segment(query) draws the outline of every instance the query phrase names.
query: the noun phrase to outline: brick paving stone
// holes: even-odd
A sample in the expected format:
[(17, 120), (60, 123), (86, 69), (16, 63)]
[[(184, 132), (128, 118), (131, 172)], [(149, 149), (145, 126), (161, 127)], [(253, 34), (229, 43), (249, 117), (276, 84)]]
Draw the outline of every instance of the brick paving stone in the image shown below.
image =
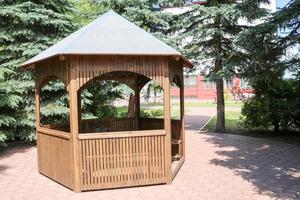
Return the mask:
[(197, 109), (193, 108), (186, 118), (186, 161), (181, 169), (173, 181), (171, 185), (162, 185), (146, 187), (142, 187), (74, 193), (66, 188), (37, 173), (36, 146), (24, 146), (11, 148), (0, 154), (0, 200), (61, 200), (120, 200), (124, 199), (151, 200), (197, 200), (203, 199), (208, 200), (212, 199), (221, 200), (264, 200), (281, 199), (285, 200), (294, 199), (300, 199), (300, 147), (283, 143), (262, 139), (252, 138), (243, 136), (224, 134), (200, 134), (198, 131), (215, 112), (212, 108), (206, 108)]

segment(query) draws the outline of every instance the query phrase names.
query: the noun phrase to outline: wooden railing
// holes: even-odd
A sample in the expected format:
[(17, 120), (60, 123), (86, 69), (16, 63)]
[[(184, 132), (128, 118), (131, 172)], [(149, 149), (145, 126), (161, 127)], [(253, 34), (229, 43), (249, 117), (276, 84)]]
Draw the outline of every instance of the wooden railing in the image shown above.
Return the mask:
[[(182, 155), (182, 141), (180, 137), (181, 125), (181, 121), (179, 120), (172, 119), (171, 122), (171, 129), (172, 147), (172, 156)], [(164, 129), (164, 119), (154, 118), (140, 118), (140, 129), (143, 130)]]
[[(164, 127), (164, 119), (156, 118), (140, 118), (140, 130), (148, 130), (163, 129)], [(180, 129), (181, 124), (179, 120), (172, 119), (171, 121), (172, 139), (179, 139), (181, 127)]]
[(70, 132), (70, 123), (68, 122), (64, 122), (66, 123), (56, 124), (49, 124), (41, 126), (44, 128), (52, 129), (64, 132)]
[(37, 134), (38, 156), (38, 164), (39, 172), (72, 189), (72, 170), (71, 165), (72, 165), (71, 161), (70, 142), (70, 134), (66, 132), (56, 130), (47, 128), (43, 128), (39, 127), (41, 128), (37, 128)]
[(129, 131), (136, 130), (136, 118), (132, 117), (129, 118), (121, 118), (93, 119), (81, 120), (81, 124), (80, 131), (82, 133), (103, 132), (107, 131), (109, 132), (122, 131)]
[[(166, 183), (166, 151), (170, 144), (166, 144), (166, 134), (164, 130), (164, 119), (159, 119), (139, 118), (138, 127), (142, 130), (136, 131), (138, 121), (134, 118), (122, 118), (120, 119), (108, 119), (82, 120), (82, 128), (85, 132), (79, 133), (78, 137), (79, 141), (79, 149), (81, 190), (88, 190), (123, 187), (146, 185)], [(58, 130), (69, 125), (59, 125), (57, 126), (49, 126), (49, 128), (42, 127), (37, 129), (38, 137), (38, 147), (39, 172), (68, 187), (73, 188), (73, 180), (71, 157), (71, 152), (70, 133)], [(180, 152), (179, 134), (180, 132), (180, 120), (171, 120), (172, 136), (172, 155), (174, 156)], [(97, 132), (97, 128), (104, 128), (109, 126), (110, 132)]]
[(140, 118), (139, 123), (140, 121), (140, 130), (151, 130), (160, 129), (164, 129), (164, 119), (156, 118)]
[(162, 183), (166, 183), (165, 168), (165, 134), (164, 130), (154, 130), (150, 131), (141, 131), (121, 132), (105, 134), (106, 133), (86, 134), (79, 134), (79, 140), (82, 175), (81, 181), (82, 189), (87, 190), (123, 187), (145, 185)]

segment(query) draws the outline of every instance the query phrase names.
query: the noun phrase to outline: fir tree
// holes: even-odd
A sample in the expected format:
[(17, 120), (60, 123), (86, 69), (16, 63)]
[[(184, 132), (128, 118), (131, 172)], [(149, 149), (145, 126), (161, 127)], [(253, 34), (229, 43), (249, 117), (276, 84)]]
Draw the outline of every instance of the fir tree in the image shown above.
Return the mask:
[[(300, 104), (299, 87), (300, 83), (299, 68), (300, 61), (299, 50), (297, 51), (296, 45), (299, 45), (300, 33), (300, 24), (299, 20), (300, 12), (300, 2), (296, 0), (292, 0), (286, 7), (274, 13), (266, 19), (264, 23), (259, 24), (246, 30), (240, 34), (236, 41), (236, 45), (239, 50), (234, 56), (239, 74), (245, 79), (247, 79), (255, 91), (255, 96), (247, 101), (242, 111), (244, 118), (244, 124), (249, 127), (254, 128), (262, 127), (268, 129), (272, 126), (277, 134), (281, 128), (287, 129), (293, 127), (299, 127), (299, 118), (300, 114), (299, 110)], [(295, 72), (294, 80), (288, 80), (283, 76), (287, 71), (291, 72)]]
[[(1, 101), (0, 106), (0, 141), (19, 139), (24, 140), (33, 140), (35, 137), (34, 130), (35, 124), (34, 88), (33, 73), (30, 71), (25, 71), (18, 66), (24, 62), (37, 54), (73, 31), (75, 27), (68, 13), (71, 8), (66, 0), (57, 0), (53, 1), (39, 0), (23, 1), (1, 0), (0, 5), (0, 92)], [(53, 90), (57, 91), (61, 89), (61, 85), (54, 85)], [(55, 111), (60, 113), (60, 110)]]
[[(234, 42), (239, 33), (247, 27), (238, 23), (240, 19), (245, 18), (254, 19), (254, 17), (261, 17), (266, 10), (258, 9), (259, 1), (252, 1), (246, 0), (239, 4), (232, 0), (208, 0), (206, 5), (193, 5), (190, 10), (182, 14), (179, 18), (180, 25), (179, 28), (180, 29), (179, 33), (181, 40), (181, 45), (185, 50), (185, 54), (194, 61), (195, 64), (201, 69), (208, 79), (216, 82), (217, 98), (217, 116), (216, 131), (222, 132), (225, 131), (225, 120), (224, 91), (223, 80), (230, 77), (235, 74), (235, 66), (229, 62), (232, 54), (235, 50)], [(245, 12), (249, 8), (256, 8), (257, 12), (255, 16), (250, 15), (249, 12)]]
[[(271, 26), (278, 28), (279, 26), (279, 32), (283, 32), (278, 35), (278, 40), (280, 45), (282, 45), (285, 50), (284, 52), (285, 58), (284, 60), (288, 63), (288, 70), (294, 73), (299, 82), (300, 80), (300, 67), (299, 69), (300, 61), (300, 0), (291, 0), (286, 6), (279, 11), (274, 14), (268, 24)], [(295, 52), (291, 55), (288, 55), (291, 51)]]
[(267, 18), (264, 23), (259, 24), (246, 30), (240, 34), (236, 41), (240, 51), (235, 55), (237, 59), (241, 75), (253, 82), (265, 81), (271, 81), (275, 78), (281, 78), (283, 75), (285, 70), (289, 69), (298, 68), (299, 60), (299, 50), (294, 49), (294, 52), (298, 52), (292, 56), (288, 55), (291, 53), (291, 48), (298, 44), (300, 40), (300, 2), (294, 0), (281, 10), (274, 13)]
[[(111, 9), (129, 20), (145, 30), (154, 34), (161, 39), (166, 40), (166, 34), (170, 33), (171, 28), (175, 22), (172, 15), (161, 10), (161, 5), (164, 5), (165, 1), (153, 0), (95, 0), (83, 0), (77, 1), (73, 0), (74, 3), (78, 11), (76, 16), (75, 14), (75, 19), (84, 24), (95, 19), (95, 18)], [(171, 40), (167, 42), (173, 43)], [(78, 17), (83, 16), (85, 17)]]

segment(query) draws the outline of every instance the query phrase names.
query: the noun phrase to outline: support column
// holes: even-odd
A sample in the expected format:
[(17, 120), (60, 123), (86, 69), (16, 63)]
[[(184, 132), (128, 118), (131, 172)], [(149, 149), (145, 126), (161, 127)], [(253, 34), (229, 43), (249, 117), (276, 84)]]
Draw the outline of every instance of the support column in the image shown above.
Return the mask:
[(169, 70), (169, 66), (165, 66), (165, 70), (166, 70), (164, 74), (163, 81), (164, 97), (163, 101), (164, 109), (164, 130), (166, 131), (165, 146), (165, 155), (166, 175), (166, 183), (169, 184), (172, 182), (172, 158), (171, 160), (172, 155), (171, 148), (172, 150), (171, 137), (171, 125), (170, 96), (170, 89)]
[(40, 89), (36, 87), (35, 90), (35, 94), (36, 110), (36, 131), (37, 147), (38, 147), (37, 150), (37, 154), (38, 168), (39, 173), (40, 171), (40, 158), (39, 145), (40, 147), (39, 139), (39, 135), (37, 130), (40, 126)]
[(81, 93), (77, 93), (77, 100), (78, 114), (78, 133), (81, 132)]
[(40, 126), (40, 91), (37, 87), (35, 90), (35, 94), (36, 108), (36, 128), (39, 128)]
[(76, 192), (81, 192), (81, 180), (80, 178), (81, 174), (80, 170), (79, 153), (79, 143), (78, 134), (79, 130), (78, 119), (78, 97), (77, 99), (78, 83), (76, 77), (76, 69), (72, 68), (70, 68), (71, 71), (70, 75), (69, 88), (70, 108), (70, 131), (71, 141), (70, 139), (71, 145), (72, 159), (73, 179), (73, 190)]
[(135, 80), (135, 92), (134, 90), (135, 94), (135, 110), (136, 126), (136, 130), (139, 130), (140, 126), (139, 123), (140, 125), (140, 120), (139, 116), (140, 110), (140, 93), (139, 84), (138, 75)]
[(180, 140), (183, 142), (179, 145), (181, 146), (180, 151), (180, 158), (186, 159), (185, 158), (185, 129), (184, 112), (184, 86), (183, 77), (181, 78), (180, 93), (180, 124), (181, 122), (180, 126), (181, 130), (180, 131)]

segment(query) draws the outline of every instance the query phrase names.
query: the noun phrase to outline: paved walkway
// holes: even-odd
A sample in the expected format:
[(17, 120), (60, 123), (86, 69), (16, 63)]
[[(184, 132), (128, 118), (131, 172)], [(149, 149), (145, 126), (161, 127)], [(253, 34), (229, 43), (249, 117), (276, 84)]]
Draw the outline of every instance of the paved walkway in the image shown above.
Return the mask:
[[(0, 155), (0, 200), (14, 199), (19, 200), (25, 199), (32, 200), (37, 199), (42, 200), (47, 199), (64, 200), (74, 199), (91, 200), (97, 199), (101, 200), (110, 199), (123, 200), (121, 199), (159, 200), (180, 199), (178, 200), (190, 199), (194, 200), (201, 199), (207, 200), (212, 199), (220, 200), (224, 199), (233, 200), (239, 199), (243, 200), (276, 199), (300, 199), (300, 147), (282, 143), (266, 140), (234, 135), (212, 134), (202, 134), (194, 132), (211, 116), (210, 110), (201, 108), (193, 111), (187, 114), (187, 118), (186, 145), (186, 161), (171, 185), (164, 185), (88, 192), (78, 193), (74, 193), (68, 189), (37, 173), (36, 154), (36, 147), (29, 146), (20, 148), (13, 148)], [(197, 119), (202, 124), (197, 124)], [(201, 118), (199, 114), (203, 114)]]

